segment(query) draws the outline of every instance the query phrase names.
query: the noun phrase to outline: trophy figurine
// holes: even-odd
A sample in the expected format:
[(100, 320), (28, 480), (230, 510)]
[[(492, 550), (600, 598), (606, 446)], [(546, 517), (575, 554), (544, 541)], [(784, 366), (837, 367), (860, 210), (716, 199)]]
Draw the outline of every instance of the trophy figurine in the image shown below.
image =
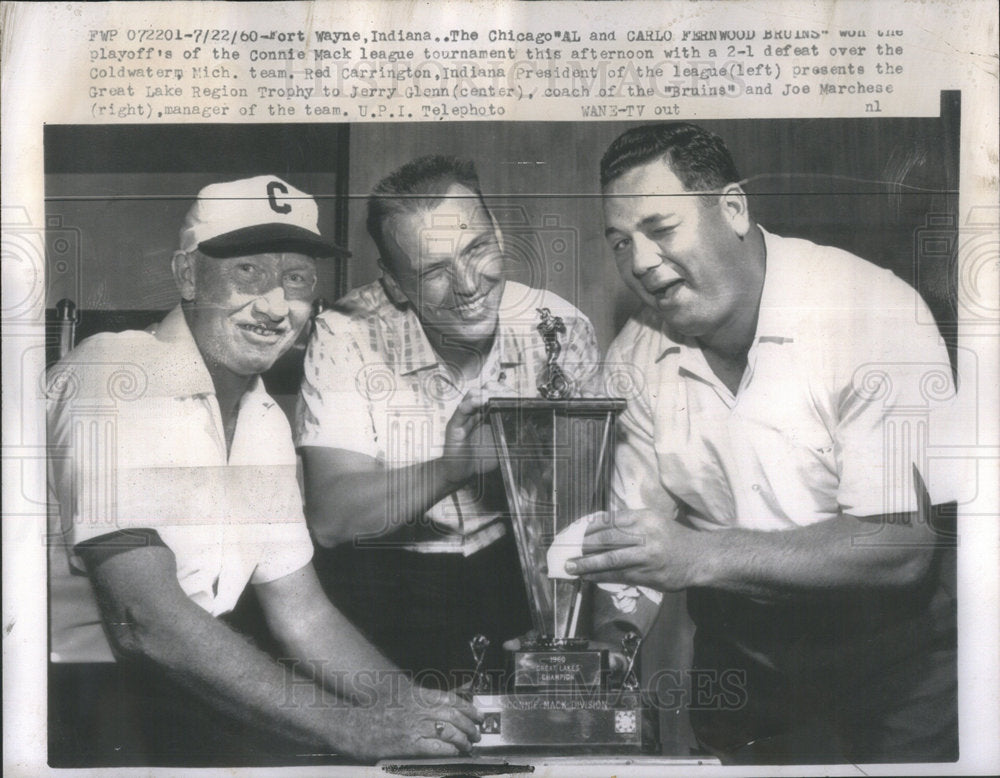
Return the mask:
[[(579, 579), (549, 576), (548, 557), (559, 534), (581, 517), (608, 509), (610, 481), (613, 470), (615, 419), (626, 403), (622, 399), (572, 397), (575, 387), (557, 362), (563, 348), (558, 338), (567, 331), (561, 318), (542, 307), (538, 329), (545, 347), (546, 366), (535, 398), (491, 398), (486, 407), (495, 441), (533, 623), (533, 635), (508, 656), (508, 671), (499, 693), (490, 693), (478, 676), (473, 684), (474, 701), (485, 718), (478, 747), (483, 752), (541, 749), (565, 753), (641, 753), (655, 748), (652, 721), (655, 711), (644, 706), (634, 670), (640, 638), (631, 632), (619, 647), (629, 668), (621, 679), (611, 679), (608, 648), (593, 645), (587, 637), (590, 587)], [(469, 644), (476, 662), (486, 637), (476, 635)]]
[(536, 328), (542, 336), (547, 359), (546, 370), (546, 379), (539, 387), (539, 393), (544, 399), (557, 400), (567, 399), (571, 393), (571, 388), (565, 375), (557, 362), (559, 356), (561, 352), (561, 345), (558, 340), (558, 335), (566, 332), (564, 323), (560, 317), (552, 315), (548, 308), (536, 309), (540, 316), (541, 320)]

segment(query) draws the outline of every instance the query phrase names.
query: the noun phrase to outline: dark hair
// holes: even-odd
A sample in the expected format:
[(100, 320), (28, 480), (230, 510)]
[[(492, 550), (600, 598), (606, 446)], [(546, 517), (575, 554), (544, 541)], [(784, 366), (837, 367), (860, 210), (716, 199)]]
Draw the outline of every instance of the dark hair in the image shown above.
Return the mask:
[(384, 178), (374, 187), (367, 203), (366, 227), (384, 260), (389, 260), (384, 241), (383, 224), (388, 219), (401, 214), (432, 210), (439, 205), (447, 191), (454, 183), (473, 191), (485, 207), (474, 162), (450, 156), (433, 155), (421, 157), (408, 163)]
[(630, 170), (659, 157), (668, 163), (673, 172), (688, 191), (707, 192), (720, 189), (730, 183), (737, 182), (741, 179), (726, 144), (720, 137), (693, 124), (680, 122), (667, 122), (636, 127), (628, 130), (613, 141), (601, 159), (600, 168), (601, 189), (605, 190), (610, 183)]

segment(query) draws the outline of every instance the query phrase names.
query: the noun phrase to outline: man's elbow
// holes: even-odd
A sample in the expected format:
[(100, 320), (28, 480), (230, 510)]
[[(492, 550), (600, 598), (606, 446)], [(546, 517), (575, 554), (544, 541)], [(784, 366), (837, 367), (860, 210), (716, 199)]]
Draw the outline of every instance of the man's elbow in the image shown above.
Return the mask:
[(118, 659), (131, 661), (145, 660), (160, 664), (166, 663), (172, 653), (169, 648), (171, 643), (173, 619), (161, 608), (154, 605), (138, 604), (128, 606), (115, 622), (105, 622), (105, 629), (113, 652)]
[[(855, 524), (850, 542), (852, 555), (861, 554), (860, 560), (880, 587), (905, 588), (919, 585), (929, 575), (939, 539), (911, 514), (897, 514), (879, 518), (878, 532), (872, 532), (872, 519), (854, 519)], [(866, 542), (859, 542), (859, 538), (871, 538)]]
[(311, 533), (315, 544), (325, 549), (332, 549), (344, 543), (346, 539), (341, 536), (334, 528), (327, 527), (311, 526)]
[(333, 518), (330, 511), (307, 501), (305, 505), (305, 514), (310, 532), (315, 543), (320, 547), (329, 549), (340, 545), (350, 539), (349, 534), (344, 532), (345, 523)]

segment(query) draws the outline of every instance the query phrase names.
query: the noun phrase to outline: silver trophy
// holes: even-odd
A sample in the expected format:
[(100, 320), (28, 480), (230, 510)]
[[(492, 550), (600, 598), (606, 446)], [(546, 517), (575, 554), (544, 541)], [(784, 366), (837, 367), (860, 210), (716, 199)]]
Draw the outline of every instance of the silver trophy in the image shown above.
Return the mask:
[(623, 680), (610, 678), (608, 648), (593, 645), (587, 637), (586, 605), (590, 588), (576, 581), (548, 577), (547, 555), (558, 534), (582, 516), (608, 509), (610, 481), (613, 470), (615, 420), (626, 401), (617, 398), (573, 398), (574, 386), (557, 361), (562, 350), (558, 337), (567, 331), (561, 319), (542, 308), (538, 328), (546, 349), (547, 366), (535, 398), (493, 398), (486, 407), (494, 436), (532, 618), (534, 636), (511, 653), (502, 693), (486, 694), (476, 688), (475, 703), (488, 719), (478, 748), (486, 751), (540, 748), (570, 752), (642, 752), (654, 747), (641, 722), (653, 713), (643, 707), (632, 666), (638, 651), (638, 640), (633, 634), (621, 649), (630, 667)]

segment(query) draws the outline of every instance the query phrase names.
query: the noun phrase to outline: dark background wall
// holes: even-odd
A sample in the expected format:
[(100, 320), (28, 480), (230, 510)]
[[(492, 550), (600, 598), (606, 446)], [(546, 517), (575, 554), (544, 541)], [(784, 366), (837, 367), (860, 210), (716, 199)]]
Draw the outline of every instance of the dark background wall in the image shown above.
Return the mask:
[[(170, 272), (170, 257), (178, 247), (179, 229), (197, 191), (210, 183), (272, 173), (319, 198), (319, 230), (336, 240), (344, 235), (347, 199), (345, 195), (348, 127), (342, 125), (177, 125), (173, 126), (47, 126), (45, 135), (48, 284), (47, 306), (67, 296), (82, 309), (170, 309), (179, 299)], [(320, 285), (326, 297), (345, 282), (335, 262), (320, 265)]]
[[(422, 154), (445, 153), (474, 158), (489, 202), (506, 232), (510, 276), (552, 289), (580, 307), (593, 320), (602, 346), (607, 346), (633, 307), (605, 251), (597, 165), (607, 145), (630, 124), (615, 122), (444, 122), (338, 125), (49, 126), (46, 131), (47, 211), (50, 222), (48, 305), (71, 296), (81, 308), (166, 309), (177, 300), (168, 268), (181, 221), (195, 191), (212, 181), (273, 172), (320, 199), (320, 227), (354, 253), (340, 275), (330, 265), (322, 269), (319, 293), (327, 298), (378, 277), (374, 248), (364, 230), (365, 196), (375, 182), (402, 163)], [(762, 225), (773, 231), (842, 247), (892, 270), (921, 289), (940, 323), (952, 331), (954, 299), (954, 246), (947, 233), (957, 211), (958, 139), (958, 94), (943, 93), (941, 117), (923, 118), (705, 121), (701, 124), (726, 138), (753, 198), (752, 207)]]

